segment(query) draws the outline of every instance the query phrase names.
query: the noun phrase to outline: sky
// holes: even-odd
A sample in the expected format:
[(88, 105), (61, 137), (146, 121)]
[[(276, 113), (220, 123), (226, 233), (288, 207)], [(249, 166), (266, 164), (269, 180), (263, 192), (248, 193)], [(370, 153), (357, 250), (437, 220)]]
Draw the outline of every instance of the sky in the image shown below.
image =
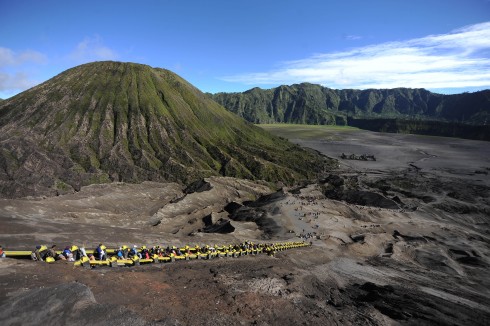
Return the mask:
[(54, 0), (0, 0), (0, 98), (6, 99), (47, 80), (69, 68), (88, 62), (109, 60), (140, 63), (171, 70), (204, 92), (241, 92), (255, 87), (268, 88), (305, 82), (313, 83), (336, 89), (393, 88), (397, 87), (424, 88), (438, 93), (451, 94), (490, 88), (490, 0), (346, 0), (338, 1), (316, 0), (184, 0), (136, 1), (114, 0), (94, 1)]

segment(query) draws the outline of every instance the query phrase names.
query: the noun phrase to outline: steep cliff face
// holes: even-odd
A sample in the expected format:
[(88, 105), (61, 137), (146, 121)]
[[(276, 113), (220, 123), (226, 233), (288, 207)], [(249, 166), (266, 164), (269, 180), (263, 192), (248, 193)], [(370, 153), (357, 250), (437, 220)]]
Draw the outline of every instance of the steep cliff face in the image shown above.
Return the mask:
[(86, 184), (114, 181), (137, 182), (147, 180), (188, 182), (211, 175), (222, 175), (289, 183), (314, 175), (317, 168), (324, 165), (324, 159), (316, 154), (307, 152), (292, 144), (269, 134), (229, 112), (181, 78), (170, 71), (132, 63), (98, 62), (72, 68), (44, 83), (0, 103), (0, 193), (8, 197), (36, 194), (54, 194), (72, 190)]
[(336, 111), (338, 111), (339, 99), (332, 95), (330, 90), (317, 85), (305, 84), (300, 85), (282, 86), (274, 89), (264, 90), (257, 88), (252, 89), (243, 93), (218, 93), (211, 97), (226, 108), (253, 123), (272, 123), (276, 122), (289, 123), (324, 124), (335, 124)]
[(277, 122), (319, 124), (346, 124), (346, 116), (361, 118), (394, 118), (435, 120), (481, 124), (486, 121), (490, 122), (490, 90), (453, 95), (435, 94), (423, 89), (395, 88), (397, 89), (335, 90), (312, 84), (304, 83), (290, 86), (280, 86), (276, 88), (265, 90), (257, 88), (241, 93), (219, 93), (212, 95), (213, 99), (231, 111), (254, 123), (272, 123)]

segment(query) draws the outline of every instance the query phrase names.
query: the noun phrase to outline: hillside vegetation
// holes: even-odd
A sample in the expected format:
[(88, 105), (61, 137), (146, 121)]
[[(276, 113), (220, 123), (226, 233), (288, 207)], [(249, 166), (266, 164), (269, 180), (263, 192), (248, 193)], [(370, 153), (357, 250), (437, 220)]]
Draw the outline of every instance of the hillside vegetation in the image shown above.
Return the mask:
[(34, 194), (54, 194), (73, 191), (84, 185), (114, 181), (137, 182), (148, 180), (187, 183), (206, 176), (221, 175), (273, 182), (281, 181), (289, 184), (315, 175), (326, 163), (322, 157), (274, 136), (229, 112), (183, 79), (170, 71), (132, 63), (110, 62), (97, 62), (79, 66), (68, 70), (40, 85), (2, 102), (0, 106), (0, 193), (9, 198)]
[(351, 89), (339, 90), (332, 89), (309, 83), (302, 83), (289, 86), (281, 86), (267, 90), (255, 88), (242, 93), (218, 93), (210, 96), (229, 110), (254, 123), (289, 123), (314, 124), (348, 125), (347, 117), (360, 118), (376, 118), (432, 120), (463, 123), (477, 125), (482, 125), (490, 123), (490, 90), (452, 95), (445, 95), (433, 93), (423, 89), (412, 89), (404, 88), (355, 90)]

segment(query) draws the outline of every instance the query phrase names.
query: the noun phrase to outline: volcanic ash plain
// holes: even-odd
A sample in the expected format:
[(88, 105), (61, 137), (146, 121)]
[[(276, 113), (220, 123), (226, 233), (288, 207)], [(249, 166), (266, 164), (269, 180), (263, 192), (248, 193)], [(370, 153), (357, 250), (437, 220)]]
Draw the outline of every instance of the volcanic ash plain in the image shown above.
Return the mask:
[(88, 186), (73, 194), (44, 198), (0, 199), (0, 244), (7, 250), (32, 250), (36, 244), (57, 244), (59, 248), (73, 244), (93, 249), (100, 241), (110, 248), (122, 245), (181, 245), (228, 244), (246, 241), (261, 242), (309, 241), (313, 246), (279, 252), (273, 257), (263, 255), (157, 264), (128, 267), (83, 269), (61, 261), (51, 264), (8, 258), (0, 259), (0, 325), (70, 324), (123, 325), (425, 325), (441, 324), (484, 325), (490, 324), (490, 178), (489, 143), (447, 138), (381, 134), (363, 131), (337, 133), (328, 139), (292, 140), (336, 159), (342, 153), (360, 155), (366, 153), (375, 155), (376, 161), (340, 160), (338, 169), (321, 176), (320, 180), (295, 187), (275, 189), (264, 183), (224, 177), (206, 178), (186, 188), (176, 183), (108, 184)]

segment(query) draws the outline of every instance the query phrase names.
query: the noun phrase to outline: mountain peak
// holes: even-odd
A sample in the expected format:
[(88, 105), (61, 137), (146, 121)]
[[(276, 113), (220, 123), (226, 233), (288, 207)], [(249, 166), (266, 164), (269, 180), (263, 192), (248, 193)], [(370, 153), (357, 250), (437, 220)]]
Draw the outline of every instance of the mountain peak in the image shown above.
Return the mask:
[(86, 64), (69, 69), (46, 82), (0, 103), (0, 139), (2, 146), (0, 157), (0, 193), (10, 197), (38, 194), (52, 194), (75, 190), (87, 184), (113, 181), (138, 182), (146, 180), (188, 182), (211, 175), (221, 175), (290, 183), (316, 175), (315, 171), (324, 164), (324, 159), (317, 154), (308, 152), (282, 139), (273, 136), (229, 112), (172, 71), (139, 64), (105, 61)]

